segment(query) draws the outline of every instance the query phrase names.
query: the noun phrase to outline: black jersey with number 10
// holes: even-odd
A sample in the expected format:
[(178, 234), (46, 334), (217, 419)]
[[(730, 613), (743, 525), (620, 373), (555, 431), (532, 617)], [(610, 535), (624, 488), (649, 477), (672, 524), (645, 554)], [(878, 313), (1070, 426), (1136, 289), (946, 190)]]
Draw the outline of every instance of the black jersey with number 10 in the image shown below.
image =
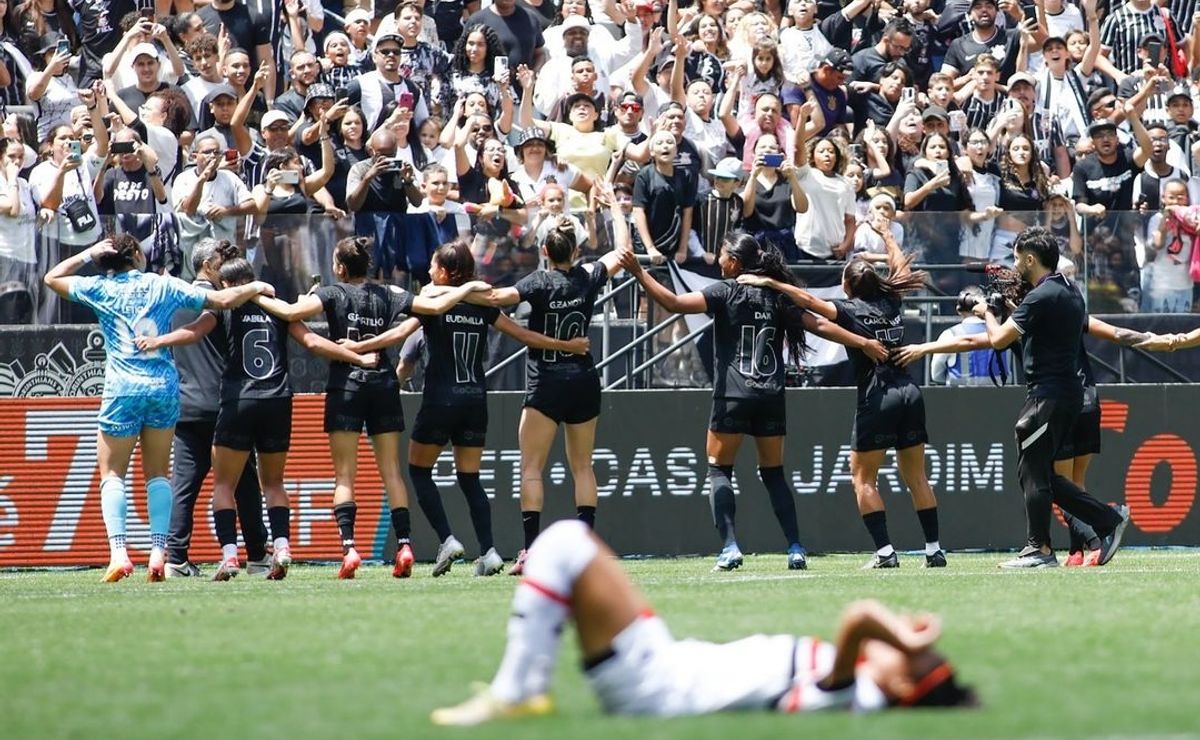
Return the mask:
[[(597, 262), (574, 267), (568, 271), (552, 270), (540, 270), (523, 278), (515, 287), (522, 300), (529, 302), (532, 308), (528, 323), (529, 329), (558, 340), (568, 340), (587, 335), (598, 295), (608, 280), (608, 274), (603, 264)], [(527, 380), (530, 385), (535, 384), (539, 378), (567, 380), (582, 373), (594, 372), (594, 363), (590, 354), (579, 355), (549, 350), (531, 350), (527, 354)]]
[(288, 358), (287, 345), (289, 333), (287, 323), (271, 315), (254, 303), (247, 303), (235, 309), (216, 313), (226, 339), (225, 354), (227, 359), (221, 382), (221, 401), (291, 397), (292, 393), (288, 379)]
[[(403, 315), (411, 312), (413, 301), (412, 293), (396, 287), (373, 284), (359, 284), (340, 283), (319, 288), (316, 293), (322, 303), (328, 323), (330, 340), (348, 339), (352, 341), (360, 341), (370, 339), (392, 327)], [(399, 387), (389, 352), (381, 351), (375, 368), (364, 368), (341, 362), (331, 362), (327, 390), (355, 390), (362, 388)]]
[(424, 331), (428, 356), (423, 397), (426, 402), (437, 405), (457, 405), (482, 402), (486, 395), (484, 364), (487, 349), (488, 329), (499, 316), (499, 309), (460, 303), (441, 316), (419, 316)]
[(714, 348), (715, 360), (713, 397), (728, 399), (754, 399), (783, 394), (786, 383), (786, 365), (784, 353), (785, 327), (790, 303), (787, 298), (774, 290), (739, 284), (731, 279), (710, 284), (703, 289), (708, 314), (714, 318)]

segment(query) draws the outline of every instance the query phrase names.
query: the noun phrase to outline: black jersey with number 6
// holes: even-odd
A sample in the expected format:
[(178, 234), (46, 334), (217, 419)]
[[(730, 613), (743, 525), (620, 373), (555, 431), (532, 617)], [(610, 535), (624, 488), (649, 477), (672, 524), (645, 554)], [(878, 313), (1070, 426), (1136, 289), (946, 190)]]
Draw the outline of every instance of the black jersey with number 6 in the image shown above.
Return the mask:
[(774, 290), (739, 284), (731, 279), (708, 284), (702, 291), (707, 307), (706, 313), (714, 318), (714, 348), (715, 360), (713, 397), (727, 399), (751, 399), (782, 394), (785, 388), (786, 365), (783, 351), (788, 299)]
[(247, 303), (235, 309), (216, 313), (226, 340), (225, 352), (226, 362), (221, 385), (221, 398), (222, 402), (245, 399), (288, 398), (292, 396), (288, 375), (288, 323), (269, 314), (254, 303)]
[[(330, 340), (348, 339), (355, 342), (370, 339), (392, 327), (402, 315), (412, 312), (413, 294), (395, 286), (338, 283), (319, 288), (316, 294), (322, 303), (328, 323)], [(341, 390), (354, 391), (366, 388), (399, 387), (390, 355), (381, 350), (376, 368), (364, 368), (341, 362), (331, 362), (326, 390)]]
[[(568, 340), (587, 335), (598, 295), (608, 280), (608, 274), (603, 264), (597, 262), (573, 267), (569, 271), (551, 270), (539, 270), (520, 280), (515, 287), (522, 300), (529, 302), (532, 308), (528, 323), (529, 329), (558, 340)], [(549, 350), (531, 350), (527, 354), (527, 382), (531, 387), (541, 378), (549, 380), (568, 380), (580, 374), (594, 372), (594, 361), (590, 354), (579, 355)]]
[(460, 303), (445, 314), (438, 316), (420, 316), (429, 360), (425, 371), (424, 402), (437, 405), (477, 404), (486, 398), (484, 362), (487, 347), (488, 329), (496, 320), (500, 312), (497, 308)]
[[(882, 297), (875, 300), (851, 299), (840, 299), (832, 301), (837, 309), (836, 324), (857, 335), (876, 340), (889, 350), (900, 347), (903, 341), (904, 328), (901, 301), (897, 298)], [(891, 362), (877, 364), (859, 349), (847, 348), (847, 352), (854, 365), (860, 399), (877, 389), (913, 383), (906, 369)]]

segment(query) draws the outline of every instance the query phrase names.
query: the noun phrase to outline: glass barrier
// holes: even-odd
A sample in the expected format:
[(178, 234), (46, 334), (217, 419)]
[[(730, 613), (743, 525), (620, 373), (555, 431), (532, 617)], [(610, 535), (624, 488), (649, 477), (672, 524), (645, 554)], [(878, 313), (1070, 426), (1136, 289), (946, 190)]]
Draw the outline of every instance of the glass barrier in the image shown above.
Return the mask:
[[(429, 259), (436, 246), (454, 234), (454, 226), (437, 222), (431, 214), (358, 213), (339, 220), (321, 215), (272, 215), (265, 218), (234, 217), (215, 221), (182, 219), (172, 212), (152, 217), (105, 217), (94, 231), (80, 235), (61, 217), (36, 231), (34, 252), (0, 251), (0, 324), (92, 323), (95, 319), (87, 309), (61, 301), (41, 287), (40, 277), (56, 262), (89, 246), (97, 234), (121, 231), (141, 236), (151, 269), (192, 279), (191, 249), (201, 238), (227, 238), (242, 249), (263, 279), (274, 284), (279, 295), (290, 300), (307, 291), (314, 281), (333, 282), (332, 255), (338, 240), (352, 235), (372, 238), (374, 278), (407, 287), (428, 282)], [(1044, 225), (1058, 236), (1066, 270), (1072, 270), (1093, 313), (1191, 313), (1193, 308), (1190, 262), (1192, 236), (1167, 230), (1160, 236), (1161, 215), (1132, 212), (1110, 213), (1103, 217), (1074, 218), (1061, 206), (1057, 210), (978, 221), (968, 213), (901, 213), (890, 227), (905, 251), (915, 253), (918, 265), (929, 267), (932, 293), (953, 297), (963, 286), (987, 280), (980, 267), (989, 262), (1012, 265), (1011, 243), (1025, 225)], [(540, 266), (535, 234), (523, 226), (484, 224), (489, 235), (472, 239), (480, 278), (507, 287)], [(607, 214), (582, 214), (590, 235), (582, 247), (585, 260), (611, 249), (611, 225), (606, 223)], [(883, 261), (883, 242), (870, 224), (860, 223), (853, 253)], [(837, 284), (838, 263), (831, 265), (800, 264), (794, 267), (808, 285)], [(716, 278), (719, 267), (694, 259), (683, 267)]]

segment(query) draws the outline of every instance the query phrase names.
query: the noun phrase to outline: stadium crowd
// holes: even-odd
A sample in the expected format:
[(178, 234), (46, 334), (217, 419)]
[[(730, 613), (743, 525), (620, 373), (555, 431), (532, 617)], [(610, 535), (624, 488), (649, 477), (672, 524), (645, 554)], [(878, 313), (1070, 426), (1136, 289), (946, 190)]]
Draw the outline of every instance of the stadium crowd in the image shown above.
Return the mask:
[(336, 239), (352, 234), (371, 238), (374, 280), (429, 283), (430, 256), (440, 243), (469, 236), (484, 280), (508, 286), (538, 266), (537, 242), (565, 215), (581, 235), (585, 259), (613, 249), (612, 217), (597, 195), (608, 180), (640, 253), (712, 270), (723, 235), (740, 227), (777, 248), (789, 262), (841, 262), (862, 252), (883, 263), (888, 232), (923, 264), (1011, 260), (1011, 242), (1026, 225), (1048, 226), (1086, 279), (1092, 310), (1191, 312), (1200, 255), (1192, 246), (1200, 230), (1200, 180), (1191, 176), (1199, 137), (1194, 103), (1200, 48), (1194, 3), (1016, 0), (701, 1), (688, 7), (658, 0), (496, 0), (492, 3), (337, 0), (158, 0), (152, 7), (139, 0), (0, 0), (0, 105), (5, 106), (0, 154), (0, 272), (6, 321), (51, 321), (73, 318), (38, 287), (48, 266), (96, 242), (104, 231), (130, 233), (142, 243), (148, 270), (192, 278), (191, 248), (206, 236), (232, 240), (285, 299), (304, 293), (317, 273), (328, 273)]

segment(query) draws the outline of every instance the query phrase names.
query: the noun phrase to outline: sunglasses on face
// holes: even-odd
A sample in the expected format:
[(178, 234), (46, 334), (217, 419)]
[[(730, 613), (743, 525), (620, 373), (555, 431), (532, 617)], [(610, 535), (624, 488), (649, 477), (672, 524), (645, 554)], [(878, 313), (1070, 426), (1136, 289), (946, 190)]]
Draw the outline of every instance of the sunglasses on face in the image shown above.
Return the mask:
[(623, 110), (630, 111), (638, 112), (642, 110), (642, 106), (636, 103), (623, 103), (619, 105), (619, 108)]
[(395, 56), (399, 56), (401, 52), (399, 48), (386, 48), (384, 49), (379, 49), (375, 52), (380, 55), (390, 57)]

